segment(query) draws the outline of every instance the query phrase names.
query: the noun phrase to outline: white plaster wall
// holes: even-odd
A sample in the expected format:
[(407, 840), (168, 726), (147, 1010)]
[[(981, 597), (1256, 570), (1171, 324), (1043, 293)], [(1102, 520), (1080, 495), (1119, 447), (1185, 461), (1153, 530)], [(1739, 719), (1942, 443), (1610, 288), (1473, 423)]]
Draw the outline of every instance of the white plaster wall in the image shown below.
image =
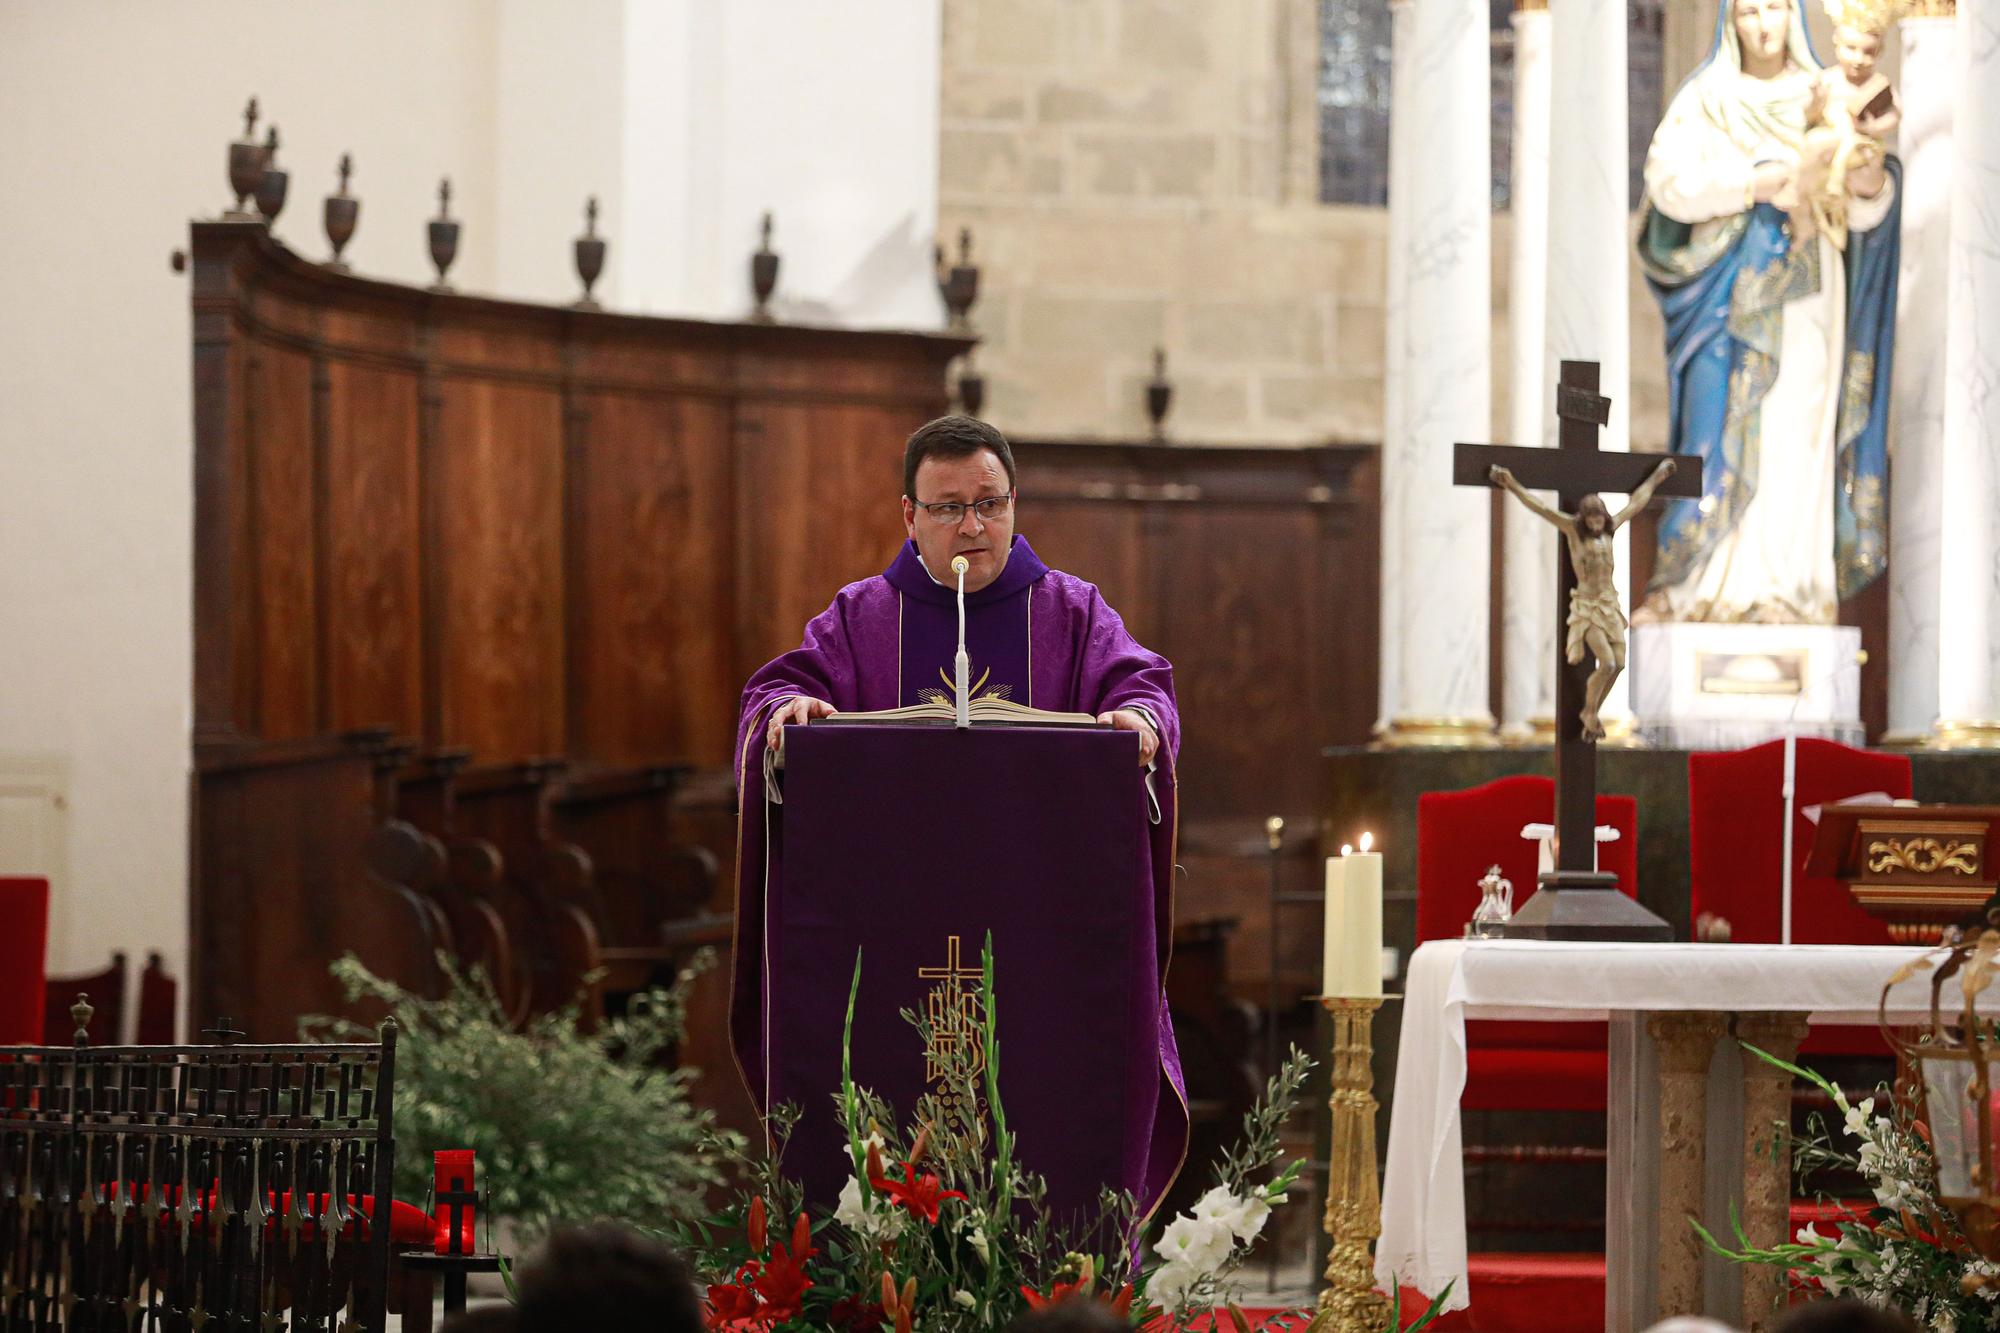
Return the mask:
[(492, 238), (497, 293), (512, 299), (570, 303), (582, 295), (571, 242), (583, 233), (585, 200), (594, 194), (600, 200), (599, 232), (611, 239), (606, 268), (593, 293), (602, 305), (621, 306), (620, 278), (632, 247), (649, 243), (636, 229), (620, 226), (625, 194), (622, 177), (625, 68), (623, 58), (628, 10), (641, 12), (654, 6), (642, 0), (496, 0), (494, 125), (495, 176)]
[(438, 175), (452, 173), (469, 232), (455, 277), (471, 288), (492, 283), (494, 19), (484, 0), (367, 0), (274, 4), (243, 0), (66, 0), (59, 4), (0, 0), (0, 319), (0, 753), (60, 756), (69, 766), (68, 879), (55, 902), (49, 965), (58, 971), (101, 965), (111, 950), (161, 948), (175, 974), (186, 977), (186, 801), (190, 704), (191, 428), (188, 280), (169, 271), (169, 252), (186, 244), (186, 221), (226, 207), (225, 144), (239, 132), (241, 103), (254, 91), (280, 126), (293, 194), (276, 232), (311, 257), (324, 256), (318, 213), (340, 151), (352, 150), (364, 210), (349, 257), (362, 272), (419, 281), (429, 274), (423, 228)]
[(626, 55), (634, 156), (626, 165), (628, 180), (658, 199), (663, 211), (651, 234), (667, 245), (684, 235), (683, 252), (660, 256), (658, 298), (671, 308), (717, 318), (739, 318), (752, 304), (747, 269), (764, 210), (775, 213), (774, 247), (783, 257), (775, 306), (785, 318), (862, 326), (935, 328), (943, 321), (930, 264), (937, 225), (940, 16), (939, 0), (670, 0), (659, 16), (635, 22)]

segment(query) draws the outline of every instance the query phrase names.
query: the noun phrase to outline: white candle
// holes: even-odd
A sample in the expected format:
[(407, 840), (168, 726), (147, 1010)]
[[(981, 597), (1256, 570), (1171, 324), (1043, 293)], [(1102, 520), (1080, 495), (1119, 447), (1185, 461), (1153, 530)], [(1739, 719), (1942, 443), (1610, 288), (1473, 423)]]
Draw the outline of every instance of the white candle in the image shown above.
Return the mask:
[(1382, 854), (1370, 850), (1373, 838), (1364, 832), (1359, 850), (1343, 858), (1341, 965), (1339, 969), (1340, 990), (1328, 992), (1346, 998), (1379, 998), (1382, 994)]
[(1330, 857), (1325, 860), (1325, 893), (1322, 994), (1338, 995), (1339, 972), (1342, 960), (1341, 943), (1345, 933), (1344, 916), (1345, 899), (1343, 889), (1343, 858)]

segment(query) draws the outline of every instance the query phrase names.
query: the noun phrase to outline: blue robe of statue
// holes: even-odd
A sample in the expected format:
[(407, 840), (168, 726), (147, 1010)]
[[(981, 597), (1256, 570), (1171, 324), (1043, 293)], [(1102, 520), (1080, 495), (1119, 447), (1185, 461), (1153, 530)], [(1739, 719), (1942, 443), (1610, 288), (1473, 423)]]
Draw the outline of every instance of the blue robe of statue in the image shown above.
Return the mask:
[(1851, 198), (1844, 250), (1826, 233), (1795, 243), (1787, 215), (1769, 203), (1748, 204), (1752, 175), (1763, 160), (1796, 160), (1819, 64), (1794, 6), (1786, 72), (1768, 80), (1744, 74), (1731, 4), (1723, 0), (1710, 56), (1677, 92), (1652, 143), (1638, 244), (1639, 260), (1665, 315), (1671, 449), (1703, 458), (1705, 494), (1668, 502), (1647, 607), (1668, 619), (1833, 622), (1838, 604), (1880, 575), (1886, 563), (1886, 431), (1899, 248), (1900, 166), (1888, 158), (1888, 182), (1873, 199)]

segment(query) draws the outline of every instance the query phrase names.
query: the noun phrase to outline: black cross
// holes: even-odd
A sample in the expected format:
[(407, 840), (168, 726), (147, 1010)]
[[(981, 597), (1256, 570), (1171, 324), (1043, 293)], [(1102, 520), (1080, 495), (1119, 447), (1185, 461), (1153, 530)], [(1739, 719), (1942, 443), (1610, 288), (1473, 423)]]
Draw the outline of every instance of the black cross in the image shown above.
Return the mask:
[[(1557, 393), (1559, 449), (1458, 443), (1455, 447), (1453, 482), (1459, 485), (1493, 487), (1489, 469), (1496, 464), (1508, 468), (1525, 489), (1556, 492), (1558, 509), (1573, 515), (1584, 497), (1594, 493), (1630, 494), (1670, 455), (1598, 451), (1598, 430), (1609, 421), (1610, 400), (1599, 394), (1599, 364), (1594, 362), (1562, 361)], [(1579, 717), (1592, 659), (1572, 668), (1563, 659), (1570, 595), (1577, 583), (1562, 534), (1554, 533), (1558, 545), (1556, 739), (1554, 758), (1556, 793), (1556, 867), (1559, 872), (1591, 873), (1594, 862), (1595, 744), (1584, 737)], [(1702, 494), (1700, 458), (1676, 453), (1677, 471), (1658, 488), (1657, 494), (1694, 497)]]

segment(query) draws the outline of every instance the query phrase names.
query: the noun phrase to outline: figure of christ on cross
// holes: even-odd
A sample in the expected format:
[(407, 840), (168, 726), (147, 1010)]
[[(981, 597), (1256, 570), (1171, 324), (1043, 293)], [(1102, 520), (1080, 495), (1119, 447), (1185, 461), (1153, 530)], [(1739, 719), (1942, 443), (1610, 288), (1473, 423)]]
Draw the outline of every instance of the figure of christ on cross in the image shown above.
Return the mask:
[[(1625, 663), (1625, 618), (1614, 585), (1613, 534), (1658, 493), (1696, 498), (1702, 491), (1700, 458), (1598, 451), (1596, 430), (1608, 422), (1610, 401), (1598, 394), (1599, 366), (1593, 362), (1564, 361), (1557, 390), (1558, 449), (1459, 443), (1453, 452), (1456, 485), (1506, 487), (1560, 532), (1569, 559), (1558, 562), (1557, 614), (1563, 617), (1564, 654), (1557, 664), (1557, 732), (1554, 754), (1556, 793), (1556, 870), (1542, 875), (1542, 888), (1614, 888), (1614, 877), (1595, 871), (1595, 743), (1604, 733), (1597, 713)], [(1663, 920), (1614, 893), (1576, 895), (1537, 895), (1515, 915), (1516, 934), (1537, 938), (1668, 939), (1672, 932)], [(1599, 493), (1629, 493), (1631, 500), (1613, 517)], [(1551, 507), (1528, 494), (1529, 489), (1556, 491), (1557, 503)], [(1587, 654), (1593, 660), (1586, 680), (1582, 668)]]
[(1599, 495), (1590, 492), (1582, 497), (1573, 515), (1538, 501), (1503, 464), (1489, 465), (1492, 482), (1507, 489), (1532, 512), (1555, 526), (1565, 539), (1576, 586), (1570, 590), (1564, 660), (1572, 667), (1582, 664), (1586, 649), (1594, 659), (1579, 717), (1583, 736), (1594, 741), (1605, 735), (1599, 712), (1610, 688), (1626, 665), (1626, 620), (1618, 601), (1614, 577), (1614, 533), (1647, 505), (1658, 487), (1676, 472), (1676, 461), (1669, 456), (1631, 493), (1627, 505), (1613, 516)]

